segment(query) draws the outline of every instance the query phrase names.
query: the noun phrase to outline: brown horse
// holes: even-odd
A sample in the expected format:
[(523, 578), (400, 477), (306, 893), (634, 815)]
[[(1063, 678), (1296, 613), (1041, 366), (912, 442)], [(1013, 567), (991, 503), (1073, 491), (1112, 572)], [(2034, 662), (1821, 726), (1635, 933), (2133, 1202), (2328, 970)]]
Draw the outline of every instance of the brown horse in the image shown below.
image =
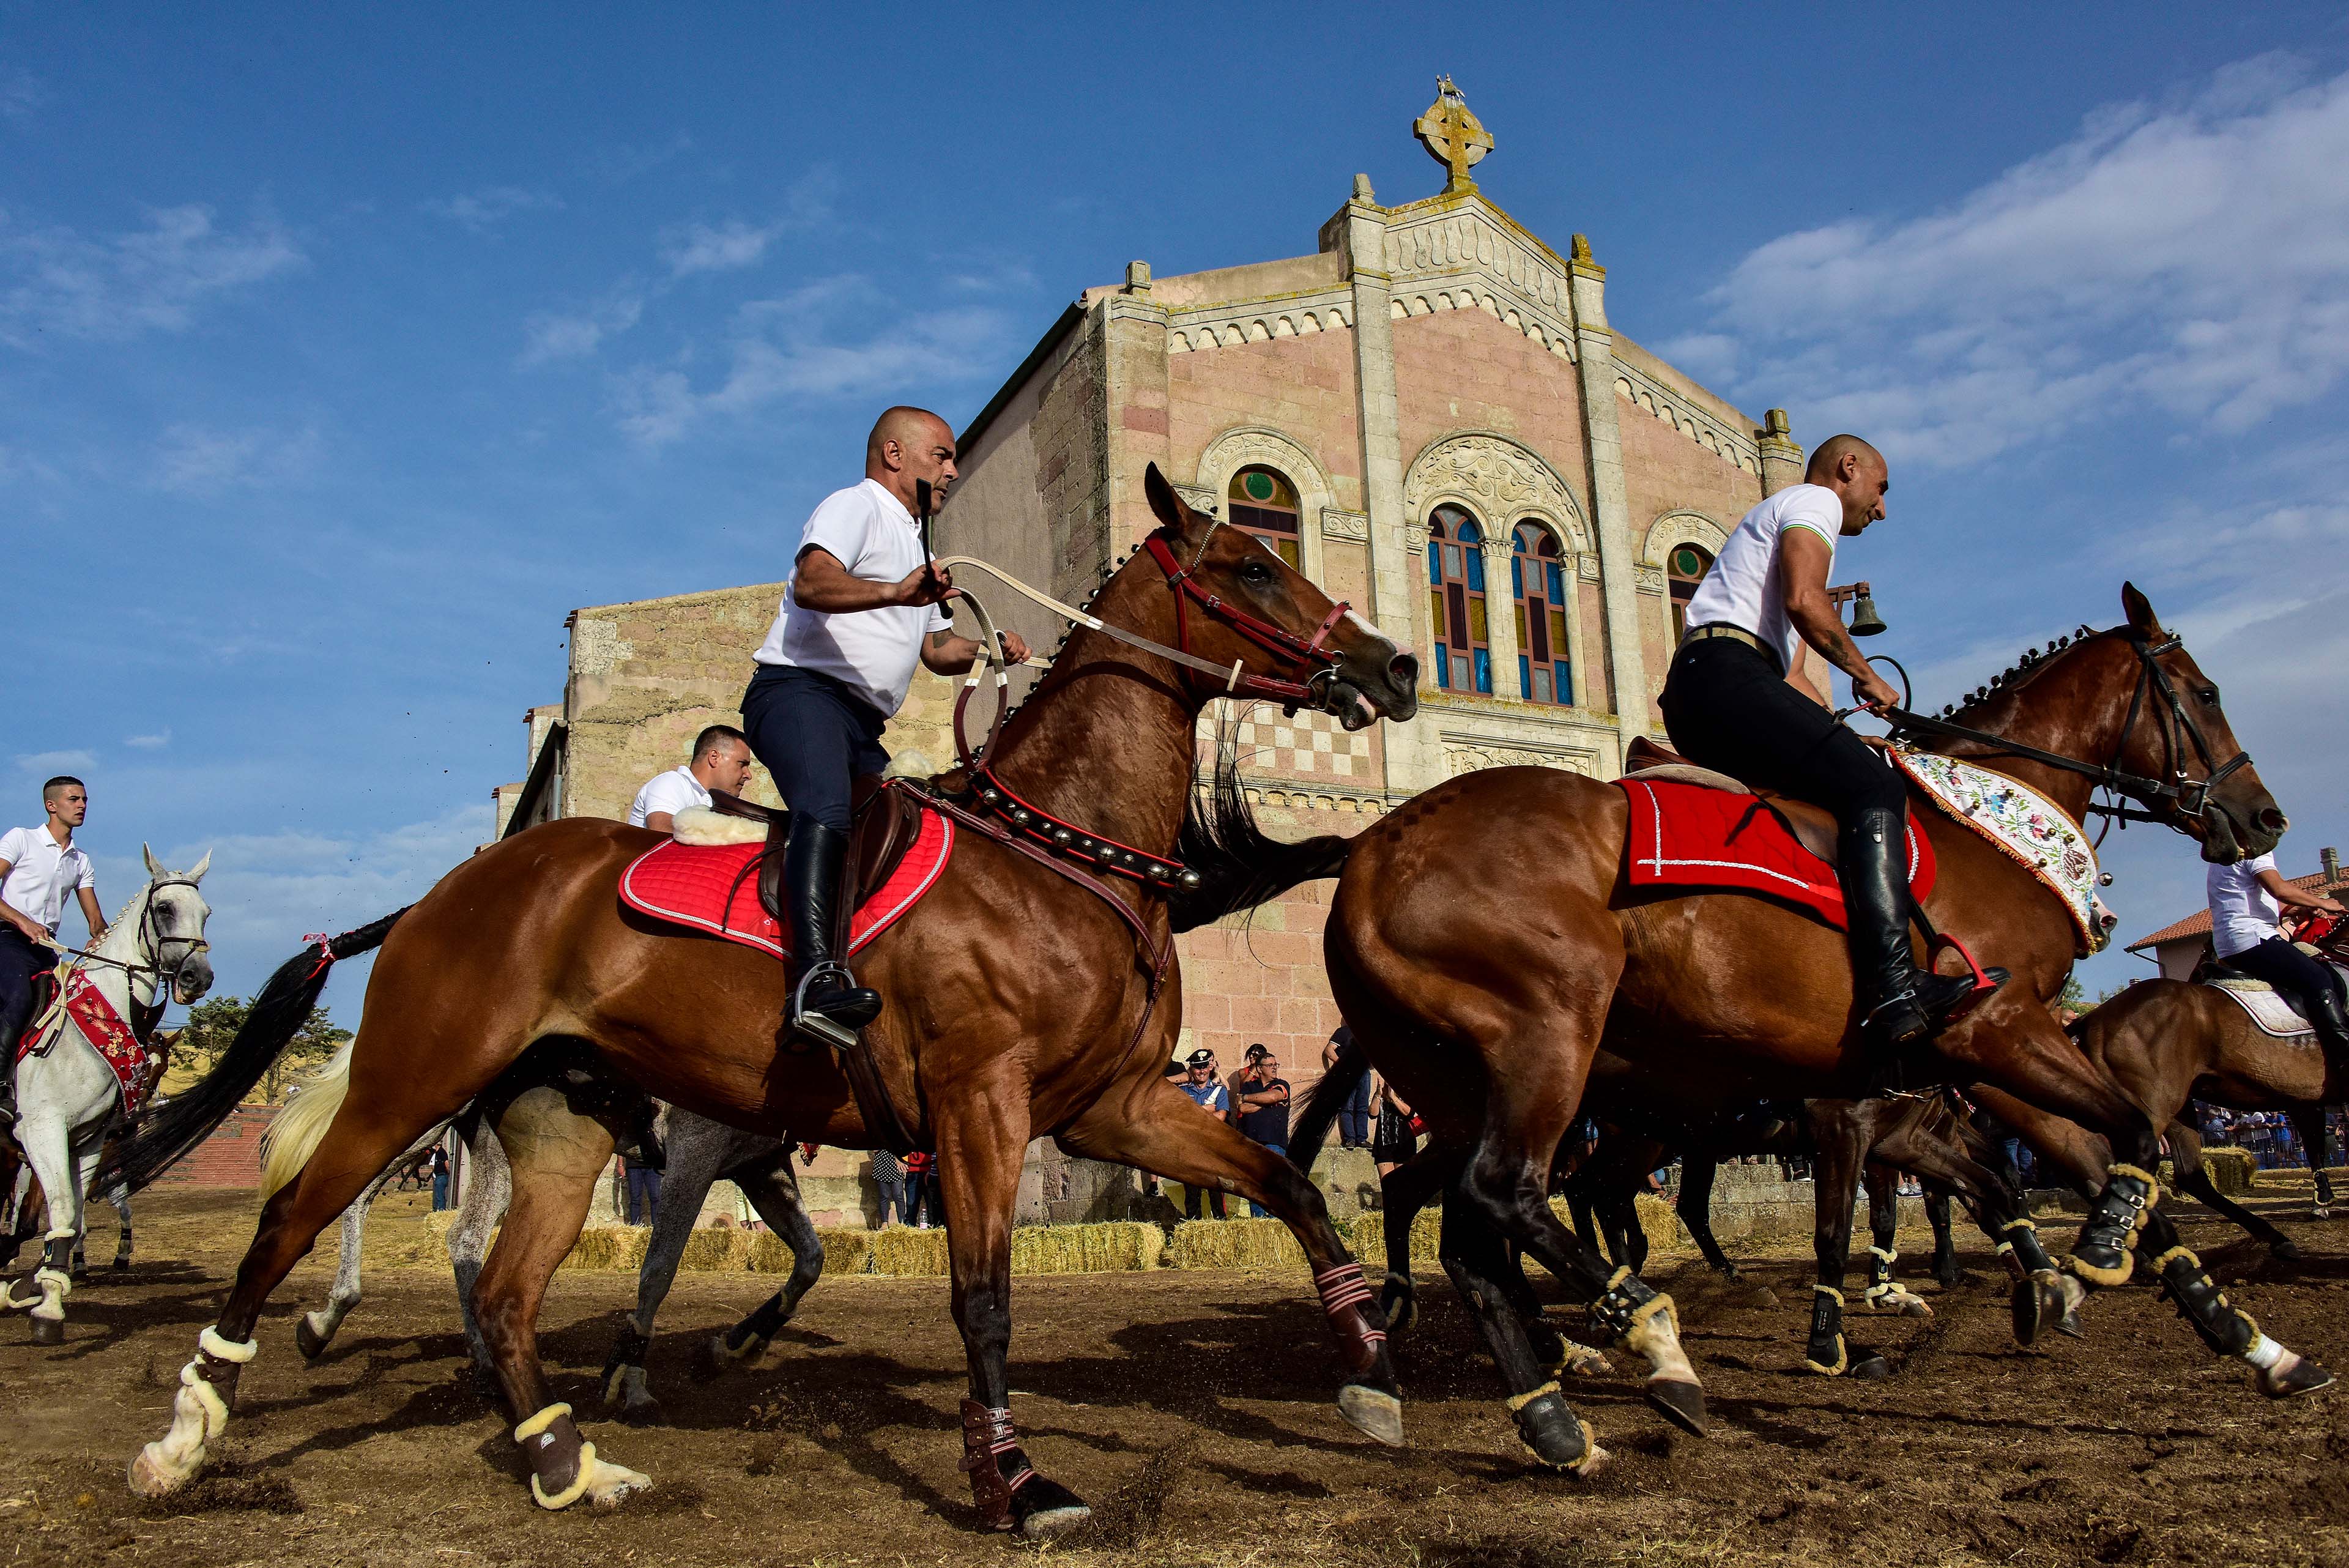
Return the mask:
[[(1288, 1222), (1309, 1259), (1343, 1361), (1340, 1413), (1381, 1441), (1401, 1442), (1400, 1405), (1377, 1306), (1309, 1183), (1277, 1156), (1199, 1110), (1162, 1078), (1180, 1023), (1166, 877), (1146, 873), (1200, 836), (1185, 834), (1203, 708), (1225, 691), (1283, 691), (1355, 726), (1416, 709), (1417, 660), (1244, 533), (1189, 509), (1154, 466), (1144, 489), (1161, 526), (1102, 587), (1081, 628), (982, 760), (933, 783), (964, 815), (950, 867), (921, 904), (864, 950), (859, 975), (890, 1000), (869, 1035), (887, 1094), (916, 1140), (940, 1153), (956, 1318), (969, 1362), (963, 1463), (986, 1524), (1040, 1535), (1085, 1518), (1083, 1503), (1030, 1468), (1008, 1410), (1011, 1222), (1023, 1154), (1031, 1137), (1053, 1135), (1069, 1152), (1253, 1198)], [(263, 1302), (327, 1224), (419, 1134), (478, 1096), (502, 1097), (524, 1059), (554, 1054), (573, 1075), (604, 1073), (695, 1113), (754, 1131), (856, 1148), (875, 1143), (835, 1062), (778, 1050), (786, 971), (768, 956), (639, 918), (616, 896), (621, 871), (658, 838), (618, 824), (572, 818), (526, 831), (460, 865), (391, 928), (370, 981), (345, 1096), (297, 1175), (270, 1198), (222, 1311), (185, 1372), (171, 1432), (133, 1461), (132, 1488), (150, 1496), (184, 1486), (223, 1423)], [(536, 1355), (534, 1321), (544, 1287), (574, 1240), (614, 1140), (605, 1122), (537, 1087), (514, 1101), (500, 1130), (512, 1167), (513, 1203), (471, 1297), (542, 1504), (614, 1503), (647, 1479), (597, 1457), (552, 1396)], [(1242, 903), (1328, 869), (1331, 840), (1297, 846), (1226, 840), (1206, 871), (1227, 871)]]
[[(1588, 1444), (1496, 1282), (1506, 1237), (1558, 1276), (1609, 1333), (1670, 1331), (1671, 1305), (1625, 1269), (1613, 1272), (1556, 1219), (1544, 1199), (1554, 1151), (1598, 1071), (1609, 1096), (1699, 1118), (1753, 1098), (1860, 1097), (1872, 1065), (1859, 1035), (1851, 963), (1842, 933), (1759, 897), (1634, 889), (1627, 883), (1627, 801), (1616, 786), (1553, 769), (1502, 768), (1459, 776), (1420, 795), (1352, 840), (1324, 939), (1331, 986), (1369, 1058), (1465, 1160), (1452, 1190), (1475, 1225), (1447, 1227), (1445, 1262), (1504, 1369), (1521, 1437), (1552, 1462), (1574, 1467)], [(2030, 1266), (2013, 1298), (2018, 1336), (2027, 1341), (2069, 1309), (2077, 1292), (2126, 1281), (2140, 1230), (2157, 1267), (2213, 1348), (2251, 1359), (2267, 1393), (2289, 1394), (2329, 1379), (2230, 1308), (2156, 1209), (2157, 1125), (2073, 1044), (2048, 1012), (2075, 961), (2075, 928), (2057, 897), (2000, 849), (1923, 804), (1940, 871), (1927, 916), (2013, 980), (1938, 1041), (1940, 1079), (1988, 1082), (2104, 1134), (2118, 1158), (2060, 1278), (2011, 1199), (1987, 1205)], [(2233, 740), (2215, 689), (2134, 587), (2123, 588), (2127, 623), (2031, 661), (1958, 715), (1964, 736), (1938, 748), (1997, 763), (2079, 820), (2102, 784), (2201, 841), (2206, 859), (2230, 862), (2274, 844), (2285, 819)], [(1495, 822), (1540, 851), (1497, 860), (1485, 848)]]
[[(2201, 1160), (2202, 1137), (2187, 1115), (2189, 1100), (2199, 1099), (2238, 1110), (2286, 1112), (2294, 1116), (2315, 1165), (2321, 1160), (2323, 1106), (2349, 1097), (2349, 1090), (2313, 1036), (2278, 1038), (2263, 1033), (2240, 1005), (2212, 986), (2169, 980), (2141, 981), (2086, 1014), (2074, 1027), (2081, 1047), (2166, 1134), (2178, 1187), (2236, 1222), (2281, 1258), (2298, 1257), (2297, 1246), (2264, 1218), (2232, 1202), (2217, 1189)], [(1984, 1107), (2013, 1127), (2041, 1153), (2077, 1179), (2103, 1169), (2109, 1158), (2104, 1139), (2085, 1128), (2002, 1096), (1986, 1095)]]

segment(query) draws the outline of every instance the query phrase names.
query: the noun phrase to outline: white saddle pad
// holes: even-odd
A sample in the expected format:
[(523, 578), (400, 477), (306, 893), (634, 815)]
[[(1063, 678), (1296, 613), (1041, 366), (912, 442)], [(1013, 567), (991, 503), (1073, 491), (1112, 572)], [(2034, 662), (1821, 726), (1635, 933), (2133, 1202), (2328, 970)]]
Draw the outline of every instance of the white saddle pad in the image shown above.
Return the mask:
[(2277, 1039), (2313, 1035), (2313, 1028), (2283, 995), (2264, 981), (2247, 979), (2225, 979), (2208, 982), (2240, 1005), (2263, 1033)]

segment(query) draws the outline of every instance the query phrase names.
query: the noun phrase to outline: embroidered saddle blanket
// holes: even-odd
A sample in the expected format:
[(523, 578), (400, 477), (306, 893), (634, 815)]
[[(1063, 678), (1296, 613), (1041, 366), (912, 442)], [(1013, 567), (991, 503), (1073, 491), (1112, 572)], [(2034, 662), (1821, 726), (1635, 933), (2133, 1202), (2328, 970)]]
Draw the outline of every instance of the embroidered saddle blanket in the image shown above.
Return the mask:
[(67, 1027), (78, 1033), (105, 1062), (116, 1078), (126, 1117), (138, 1116), (150, 1064), (150, 1054), (105, 995), (82, 969), (68, 970), (62, 1000), (44, 1009), (19, 1041), (12, 1061), (19, 1062), (33, 1053), (55, 1019), (61, 1033)]
[(1941, 808), (2022, 865), (2060, 898), (2075, 927), (2077, 952), (2085, 958), (2106, 946), (2117, 919), (2098, 898), (2099, 874), (2095, 848), (2079, 826), (2064, 810), (2016, 779), (1975, 763), (1895, 747), (1889, 752), (1894, 763)]
[[(762, 843), (693, 845), (670, 840), (642, 855), (625, 869), (618, 887), (626, 906), (658, 919), (699, 929), (781, 958), (789, 955), (789, 935), (766, 912), (758, 897), (756, 863)], [(916, 840), (885, 880), (859, 905), (852, 918), (849, 952), (858, 951), (912, 909), (944, 873), (953, 848), (954, 825), (938, 812), (924, 808)]]
[[(2313, 1039), (2313, 1028), (2288, 998), (2267, 982), (2245, 976), (2231, 975), (2202, 981), (2240, 1005), (2260, 1030), (2271, 1037), (2286, 1039)], [(2349, 978), (2349, 971), (2335, 963), (2334, 971)]]
[[(1843, 897), (1834, 867), (1798, 841), (1784, 816), (1761, 797), (1671, 779), (1629, 776), (1618, 781), (1630, 804), (1629, 868), (1631, 886), (1744, 890), (1772, 896), (1798, 906), (1837, 929), (1847, 925)], [(1912, 815), (1906, 832), (1912, 895), (1921, 904), (1933, 888), (1936, 868), (1930, 842)]]

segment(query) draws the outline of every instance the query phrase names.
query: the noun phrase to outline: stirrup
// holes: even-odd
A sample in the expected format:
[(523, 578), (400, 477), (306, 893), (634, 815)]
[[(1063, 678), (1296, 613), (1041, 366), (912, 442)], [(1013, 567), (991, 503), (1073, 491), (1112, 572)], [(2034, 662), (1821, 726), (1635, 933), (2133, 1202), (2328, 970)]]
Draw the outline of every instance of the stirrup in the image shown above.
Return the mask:
[[(862, 1026), (833, 1018), (822, 1009), (822, 1002), (842, 1002), (861, 1001), (854, 976), (845, 967), (828, 960), (811, 966), (793, 992), (791, 1023), (793, 1033), (840, 1051), (855, 1050), (860, 1041)], [(811, 997), (811, 989), (820, 982), (839, 988), (837, 995), (826, 998)], [(872, 998), (874, 1013), (877, 1015), (878, 996), (867, 991), (864, 995)]]

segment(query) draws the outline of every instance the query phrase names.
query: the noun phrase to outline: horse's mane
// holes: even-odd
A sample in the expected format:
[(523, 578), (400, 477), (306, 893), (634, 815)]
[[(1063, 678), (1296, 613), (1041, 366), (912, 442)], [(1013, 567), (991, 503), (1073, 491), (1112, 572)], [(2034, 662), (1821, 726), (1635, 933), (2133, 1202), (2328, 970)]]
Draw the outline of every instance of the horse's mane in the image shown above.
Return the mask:
[(2061, 654), (2077, 644), (2107, 635), (2083, 624), (2071, 633), (2051, 639), (2044, 650), (2035, 645), (2019, 656), (2015, 663), (1969, 694), (1962, 694), (1957, 701), (1943, 706), (1940, 717), (1954, 720), (2000, 697), (2008, 695), (2048, 667)]

